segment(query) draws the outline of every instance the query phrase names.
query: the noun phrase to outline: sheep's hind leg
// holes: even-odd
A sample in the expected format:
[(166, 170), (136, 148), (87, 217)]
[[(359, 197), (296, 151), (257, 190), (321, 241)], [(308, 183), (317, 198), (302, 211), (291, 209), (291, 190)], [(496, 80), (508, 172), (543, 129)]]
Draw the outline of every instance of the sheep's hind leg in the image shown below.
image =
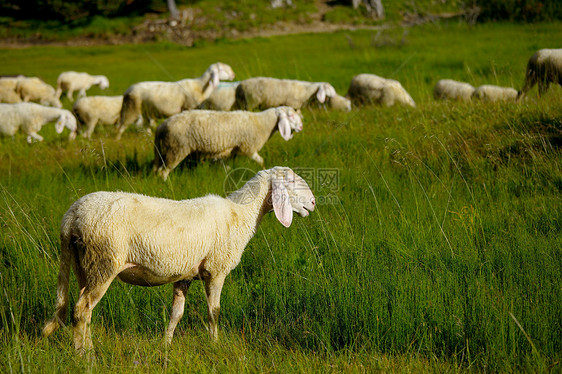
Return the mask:
[(77, 352), (81, 355), (86, 352), (91, 350), (93, 346), (91, 338), (90, 326), (92, 313), (93, 308), (96, 306), (107, 290), (115, 277), (114, 275), (102, 283), (94, 285), (87, 285), (83, 290), (75, 307), (74, 338), (74, 346)]
[(214, 341), (218, 341), (218, 320), (220, 309), (220, 298), (222, 289), (226, 275), (220, 275), (215, 277), (209, 277), (205, 279), (205, 289), (208, 307), (208, 311), (209, 331)]
[(177, 325), (182, 317), (184, 312), (185, 302), (185, 297), (191, 283), (191, 279), (190, 281), (181, 281), (174, 283), (173, 296), (172, 309), (169, 324), (166, 332), (165, 339), (167, 344), (171, 343), (175, 329)]
[(261, 157), (257, 152), (251, 155), (250, 154), (250, 158), (258, 163), (263, 169), (264, 165), (264, 161), (262, 157)]

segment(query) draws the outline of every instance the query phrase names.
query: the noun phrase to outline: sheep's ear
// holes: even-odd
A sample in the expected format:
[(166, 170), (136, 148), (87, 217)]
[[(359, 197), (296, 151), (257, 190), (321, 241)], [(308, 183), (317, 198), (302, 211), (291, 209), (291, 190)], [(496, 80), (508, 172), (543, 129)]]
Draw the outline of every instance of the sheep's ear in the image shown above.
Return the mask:
[(287, 141), (291, 139), (292, 138), (291, 129), (290, 123), (287, 114), (283, 111), (279, 111), (278, 118), (278, 123), (277, 123), (279, 131), (282, 137)]
[(324, 103), (326, 99), (326, 91), (323, 85), (320, 85), (316, 95), (318, 100), (320, 103)]
[(293, 211), (289, 201), (289, 197), (287, 189), (284, 185), (282, 180), (274, 180), (272, 183), (272, 196), (271, 194), (273, 209), (276, 217), (283, 226), (288, 227), (291, 225), (293, 216)]
[(214, 69), (213, 70), (211, 73), (210, 83), (213, 89), (214, 89), (219, 85), (220, 81), (220, 74), (218, 70)]
[(61, 115), (58, 119), (55, 125), (55, 127), (56, 133), (61, 134), (64, 129), (64, 124), (65, 120), (64, 115)]

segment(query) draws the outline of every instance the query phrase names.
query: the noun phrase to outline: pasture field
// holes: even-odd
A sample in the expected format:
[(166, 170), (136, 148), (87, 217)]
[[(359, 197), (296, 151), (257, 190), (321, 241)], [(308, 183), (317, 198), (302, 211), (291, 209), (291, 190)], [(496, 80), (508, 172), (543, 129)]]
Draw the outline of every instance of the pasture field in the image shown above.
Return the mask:
[[(0, 140), (0, 372), (270, 372), (522, 372), (560, 371), (562, 355), (562, 89), (556, 86), (539, 100), (536, 87), (522, 103), (445, 103), (432, 100), (432, 87), (439, 78), (452, 78), (478, 85), (485, 83), (521, 87), (528, 58), (539, 48), (561, 48), (562, 24), (486, 24), (474, 26), (454, 23), (384, 31), (360, 31), (228, 41), (188, 48), (167, 43), (92, 47), (41, 47), (1, 50), (0, 74), (38, 75), (52, 85), (61, 71), (74, 70), (107, 75), (112, 85), (103, 94), (122, 94), (130, 84), (143, 80), (174, 80), (201, 75), (208, 65), (219, 60), (232, 66), (239, 80), (259, 75), (329, 82), (343, 95), (353, 75), (366, 71), (399, 80), (417, 102), (417, 108), (354, 108), (350, 113), (328, 112), (320, 108), (304, 110), (304, 130), (287, 143), (276, 133), (260, 152), (268, 166), (289, 165), (308, 180), (319, 202), (317, 210), (305, 218), (297, 217), (287, 230), (270, 213), (250, 242), (239, 266), (227, 277), (221, 298), (220, 343), (212, 344), (206, 331), (206, 302), (200, 281), (192, 285), (172, 346), (165, 348), (162, 338), (171, 306), (171, 286), (142, 288), (115, 281), (93, 312), (92, 329), (97, 361), (91, 363), (74, 355), (68, 326), (44, 341), (39, 336), (44, 321), (53, 314), (59, 250), (58, 229), (63, 214), (78, 197), (99, 190), (122, 190), (181, 200), (210, 193), (223, 195), (232, 185), (226, 173), (240, 169), (259, 170), (259, 166), (242, 155), (219, 162), (191, 160), (171, 173), (167, 183), (151, 175), (153, 137), (130, 128), (119, 142), (113, 139), (113, 129), (97, 129), (90, 142), (80, 138), (71, 143), (48, 125), (40, 133), (46, 140), (29, 146), (22, 134)], [(71, 309), (77, 298), (77, 284), (71, 277)], [(88, 94), (102, 93), (95, 87)]]

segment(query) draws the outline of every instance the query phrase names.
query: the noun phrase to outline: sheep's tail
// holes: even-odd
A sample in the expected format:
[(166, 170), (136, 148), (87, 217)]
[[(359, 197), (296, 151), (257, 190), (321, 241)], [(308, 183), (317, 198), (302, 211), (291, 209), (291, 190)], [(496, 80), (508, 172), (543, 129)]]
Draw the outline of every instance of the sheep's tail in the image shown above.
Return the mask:
[(55, 93), (56, 98), (59, 99), (62, 94), (62, 83), (59, 77), (57, 80), (57, 85)]
[(57, 296), (55, 312), (53, 318), (47, 321), (42, 331), (43, 337), (47, 337), (57, 330), (60, 327), (64, 327), (64, 323), (67, 314), (69, 299), (69, 282), (71, 262), (78, 260), (73, 257), (73, 252), (71, 246), (69, 235), (61, 234), (61, 247), (60, 264), (57, 285)]

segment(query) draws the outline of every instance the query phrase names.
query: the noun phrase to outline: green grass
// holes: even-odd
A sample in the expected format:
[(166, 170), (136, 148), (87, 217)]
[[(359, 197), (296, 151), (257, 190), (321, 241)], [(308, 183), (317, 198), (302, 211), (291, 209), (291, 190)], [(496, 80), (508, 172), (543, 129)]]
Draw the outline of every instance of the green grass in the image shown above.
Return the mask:
[[(190, 291), (185, 313), (169, 351), (161, 342), (170, 309), (171, 287), (142, 288), (115, 282), (95, 309), (92, 322), (97, 363), (91, 364), (73, 355), (68, 327), (45, 341), (38, 337), (43, 323), (53, 312), (58, 261), (58, 231), (62, 215), (77, 198), (97, 190), (123, 190), (176, 199), (191, 198), (209, 193), (224, 194), (225, 167), (259, 169), (255, 163), (242, 156), (220, 162), (202, 162), (176, 169), (166, 184), (150, 174), (153, 139), (148, 134), (128, 131), (120, 142), (114, 141), (112, 129), (98, 129), (90, 142), (80, 139), (71, 143), (55, 133), (51, 124), (40, 131), (46, 141), (28, 146), (22, 134), (0, 141), (0, 371), (133, 371), (362, 372), (379, 371), (408, 372), (508, 372), (560, 370), (562, 331), (562, 251), (561, 156), (562, 122), (561, 87), (554, 87), (540, 100), (534, 90), (525, 102), (499, 104), (435, 102), (431, 97), (433, 84), (440, 78), (460, 79), (476, 85), (487, 83), (521, 87), (527, 58), (538, 48), (557, 46), (562, 36), (560, 23), (527, 25), (489, 24), (473, 27), (452, 23), (402, 30), (393, 30), (377, 37), (403, 42), (376, 44), (377, 35), (366, 31), (243, 40), (188, 49), (168, 43), (82, 48), (43, 47), (3, 50), (0, 54), (0, 74), (40, 75), (53, 85), (61, 70), (78, 70), (107, 75), (112, 85), (103, 94), (120, 94), (132, 83), (142, 80), (172, 80), (200, 75), (215, 60), (231, 64), (239, 79), (260, 75), (328, 81), (343, 95), (352, 76), (365, 71), (400, 80), (418, 104), (418, 109), (367, 107), (347, 113), (304, 110), (304, 130), (287, 143), (276, 134), (260, 152), (268, 166), (283, 165), (318, 174), (308, 178), (320, 205), (308, 218), (296, 218), (291, 228), (285, 229), (269, 214), (248, 246), (239, 266), (227, 277), (221, 301), (220, 343), (212, 345), (205, 330), (206, 309), (202, 286), (197, 282)], [(337, 170), (340, 178), (335, 186), (320, 178), (322, 169)], [(77, 300), (77, 285), (72, 278), (71, 304)]]

